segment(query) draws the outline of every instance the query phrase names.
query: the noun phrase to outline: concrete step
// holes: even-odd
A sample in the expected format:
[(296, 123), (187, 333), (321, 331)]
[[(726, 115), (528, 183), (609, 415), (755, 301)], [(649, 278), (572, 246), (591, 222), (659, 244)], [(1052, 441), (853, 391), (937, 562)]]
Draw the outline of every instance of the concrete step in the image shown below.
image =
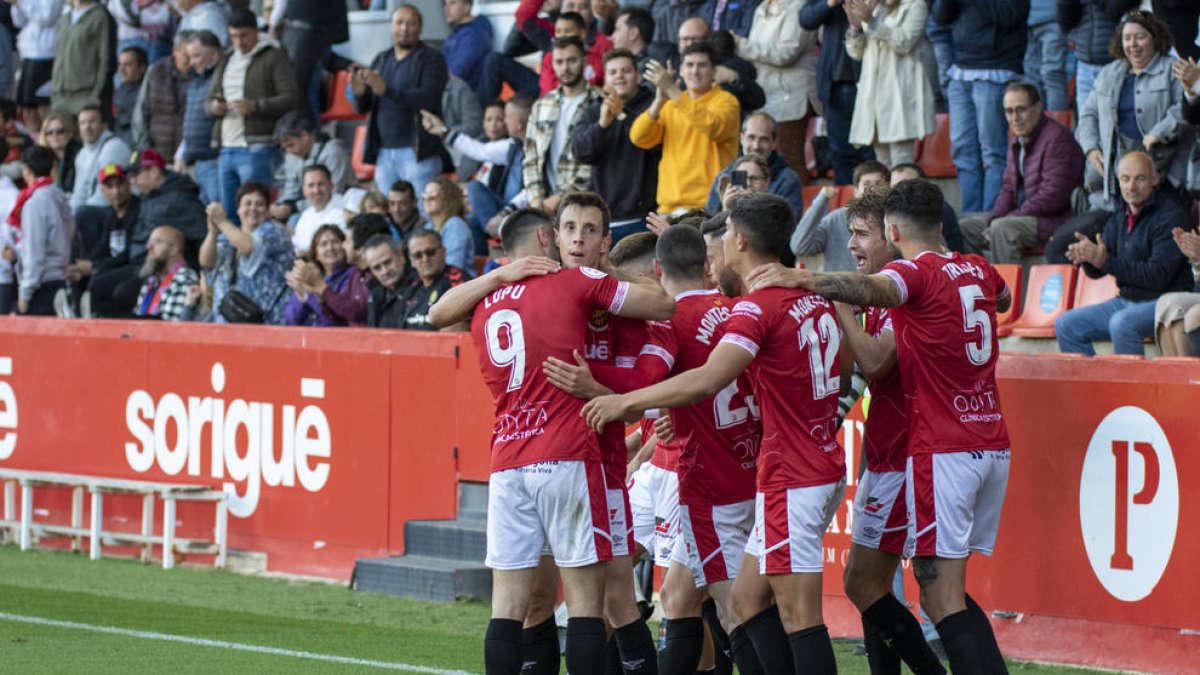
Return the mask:
[(464, 520), (486, 520), (488, 499), (488, 483), (459, 482), (459, 503), (458, 518)]
[(405, 551), (409, 554), (435, 558), (465, 560), (481, 563), (486, 555), (485, 522), (481, 520), (459, 520), (409, 521), (405, 526)]
[(488, 600), (491, 596), (492, 578), (491, 571), (478, 562), (462, 560), (451, 560), (413, 555), (358, 560), (355, 565), (353, 586), (357, 591), (409, 597), (438, 602), (453, 602), (460, 599)]

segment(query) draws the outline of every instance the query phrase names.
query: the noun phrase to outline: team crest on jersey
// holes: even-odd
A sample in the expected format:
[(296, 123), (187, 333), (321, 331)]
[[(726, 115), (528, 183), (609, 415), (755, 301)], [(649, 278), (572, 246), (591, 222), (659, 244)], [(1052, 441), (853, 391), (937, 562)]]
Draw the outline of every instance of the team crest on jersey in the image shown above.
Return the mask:
[(600, 309), (593, 309), (589, 321), (589, 326), (594, 330), (602, 330), (607, 329), (611, 320), (610, 314), (606, 310)]
[(590, 278), (599, 280), (607, 277), (607, 274), (603, 271), (593, 268), (585, 266), (580, 266), (579, 269), (582, 274)]

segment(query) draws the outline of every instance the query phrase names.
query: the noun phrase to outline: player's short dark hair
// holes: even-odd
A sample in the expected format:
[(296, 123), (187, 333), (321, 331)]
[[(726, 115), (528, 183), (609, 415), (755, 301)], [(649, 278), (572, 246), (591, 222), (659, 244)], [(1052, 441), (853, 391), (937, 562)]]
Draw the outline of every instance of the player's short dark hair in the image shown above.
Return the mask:
[[(573, 35), (569, 36), (555, 38), (552, 46), (552, 50), (559, 50), (571, 47), (577, 48), (581, 54), (586, 54), (587, 50), (582, 40), (576, 36)], [(575, 13), (567, 13), (574, 14), (578, 17), (579, 15)], [(559, 18), (563, 18), (560, 14)], [(585, 25), (581, 23), (581, 27)]]
[(316, 163), (304, 167), (302, 174), (302, 178), (309, 173), (314, 171), (323, 173), (327, 179), (332, 183), (332, 174), (328, 167), (320, 163)]
[(864, 176), (877, 173), (883, 175), (886, 180), (890, 180), (891, 170), (884, 164), (876, 160), (866, 160), (855, 166), (852, 177), (853, 183), (856, 187)]
[(277, 141), (298, 138), (305, 133), (316, 135), (317, 130), (315, 124), (309, 116), (298, 111), (294, 110), (284, 114), (275, 125), (275, 137)]
[(900, 182), (889, 191), (884, 204), (885, 218), (889, 221), (897, 221), (897, 224), (923, 238), (931, 238), (940, 232), (943, 216), (943, 194), (938, 186), (926, 179), (908, 179)]
[(786, 246), (796, 221), (793, 210), (786, 199), (769, 193), (742, 194), (733, 204), (729, 214), (729, 219), (733, 224), (736, 231), (746, 237), (752, 250), (759, 255), (775, 257), (780, 255)]
[(630, 50), (623, 48), (614, 48), (605, 53), (603, 57), (603, 63), (606, 67), (611, 61), (622, 58), (629, 59), (633, 64), (636, 69), (637, 63), (637, 57)]
[(45, 177), (51, 175), (56, 161), (56, 157), (53, 151), (46, 147), (39, 145), (32, 145), (25, 149), (22, 155), (22, 163), (27, 166), (36, 178)]
[(586, 31), (587, 27), (587, 22), (581, 14), (573, 11), (561, 12), (556, 18), (556, 21), (565, 19), (574, 23), (582, 30)]
[(410, 181), (401, 179), (394, 182), (389, 188), (389, 192), (394, 192), (412, 194), (415, 198), (415, 188)]
[(705, 266), (707, 259), (707, 246), (702, 235), (698, 229), (683, 225), (676, 225), (666, 229), (658, 238), (655, 253), (656, 258), (662, 267), (664, 275), (676, 279), (696, 280), (704, 278)]
[(884, 214), (886, 199), (890, 189), (881, 187), (869, 190), (861, 197), (853, 199), (846, 206), (848, 223), (857, 219), (871, 224), (871, 226), (876, 227), (882, 232), (884, 228)]
[(918, 163), (903, 163), (895, 166), (891, 169), (892, 173), (895, 173), (903, 171), (911, 171), (917, 174), (918, 178), (926, 178), (926, 172)]
[(659, 237), (650, 231), (633, 233), (621, 239), (612, 249), (609, 254), (609, 259), (612, 265), (622, 267), (633, 264), (652, 261), (655, 255), (655, 246)]
[(258, 29), (258, 20), (254, 13), (248, 9), (239, 9), (231, 12), (228, 21), (228, 27), (240, 29), (245, 28), (251, 28)]
[(136, 62), (144, 68), (148, 66), (148, 54), (146, 50), (139, 46), (134, 45), (126, 47), (119, 52), (124, 53), (128, 52), (133, 54)]
[(706, 42), (699, 42), (690, 45), (684, 49), (681, 55), (681, 62), (690, 54), (702, 53), (707, 55), (711, 64), (715, 65), (717, 62), (713, 47)]
[(512, 213), (503, 220), (499, 228), (499, 233), (504, 251), (510, 257), (515, 255), (516, 250), (526, 243), (535, 234), (538, 229), (545, 228), (548, 232), (554, 228), (554, 220), (541, 209), (523, 208)]
[(560, 201), (555, 218), (556, 227), (567, 206), (575, 206), (583, 208), (596, 208), (600, 210), (602, 217), (602, 233), (606, 234), (610, 231), (611, 214), (608, 206), (604, 199), (594, 192), (571, 192), (564, 195)]
[(622, 16), (626, 16), (626, 22), (628, 27), (637, 29), (642, 40), (648, 44), (652, 42), (655, 29), (655, 22), (650, 11), (644, 8), (638, 7), (628, 7), (621, 10), (617, 15), (617, 20)]
[(358, 214), (347, 223), (347, 227), (351, 230), (352, 244), (355, 250), (361, 250), (372, 237), (382, 234), (391, 237), (391, 228), (389, 222), (382, 214)]

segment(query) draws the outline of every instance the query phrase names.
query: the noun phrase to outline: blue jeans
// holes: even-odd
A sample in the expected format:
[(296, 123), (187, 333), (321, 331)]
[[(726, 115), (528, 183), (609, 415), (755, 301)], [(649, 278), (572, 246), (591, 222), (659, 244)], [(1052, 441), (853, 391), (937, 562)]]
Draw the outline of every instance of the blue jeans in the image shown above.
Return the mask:
[(192, 166), (192, 178), (198, 185), (200, 189), (200, 201), (206, 205), (210, 203), (222, 201), (221, 196), (221, 184), (219, 174), (218, 159), (212, 159), (195, 161)]
[(622, 239), (636, 233), (648, 231), (645, 219), (641, 219), (632, 223), (611, 227), (611, 245), (615, 245)]
[(503, 206), (503, 199), (486, 185), (477, 180), (471, 180), (466, 185), (466, 192), (471, 211), (467, 221), (472, 228), (472, 232), (476, 239), (476, 255), (488, 255), (486, 230), (488, 222), (498, 213)]
[(1118, 297), (1099, 304), (1071, 310), (1059, 316), (1055, 323), (1055, 333), (1060, 350), (1065, 353), (1078, 353), (1092, 356), (1096, 353), (1092, 345), (1093, 340), (1111, 339), (1115, 354), (1144, 355), (1144, 340), (1154, 335), (1154, 319), (1155, 301), (1133, 301)]
[(838, 185), (848, 185), (853, 183), (853, 170), (859, 162), (874, 158), (874, 151), (869, 147), (857, 149), (849, 141), (850, 129), (857, 92), (857, 84), (844, 82), (834, 82), (831, 86), (829, 99), (826, 103), (825, 117), (834, 173), (834, 182)]
[(402, 148), (381, 148), (378, 153), (375, 176), (375, 181), (380, 192), (387, 194), (392, 184), (401, 179), (406, 180), (412, 184), (419, 200), (427, 183), (442, 171), (442, 161), (437, 155), (418, 161), (412, 148), (404, 147)]
[(950, 110), (952, 157), (958, 176), (962, 197), (962, 212), (986, 212), (991, 210), (1003, 186), (1003, 177), (1006, 164), (1007, 142), (1007, 124), (1003, 110), (1003, 93), (1005, 85), (986, 81), (972, 81), (952, 80), (949, 85), (948, 102)]
[(1066, 71), (1067, 51), (1067, 41), (1056, 20), (1030, 27), (1024, 62), (1024, 70), (1027, 78), (1040, 89), (1047, 110), (1069, 110), (1070, 105), (1067, 90), (1067, 75)]
[(1083, 107), (1094, 86), (1095, 79), (1103, 68), (1102, 65), (1089, 64), (1081, 61), (1076, 61), (1076, 76), (1075, 87), (1076, 107), (1077, 113), (1081, 113)]
[(937, 80), (943, 97), (948, 98), (947, 92), (949, 81), (948, 71), (955, 59), (951, 26), (943, 26), (935, 22), (931, 15), (927, 20), (925, 33), (932, 46), (937, 64), (938, 75)]
[(243, 183), (254, 181), (259, 182), (270, 188), (273, 183), (273, 175), (276, 157), (276, 148), (272, 146), (254, 146), (250, 147), (226, 147), (221, 149), (218, 158), (218, 170), (221, 201), (231, 221), (237, 224), (241, 224), (236, 214), (236, 193)]
[(486, 57), (476, 94), (482, 107), (499, 98), (503, 83), (508, 83), (515, 93), (537, 99), (540, 93), (539, 74), (526, 67), (511, 57), (500, 53), (492, 53)]

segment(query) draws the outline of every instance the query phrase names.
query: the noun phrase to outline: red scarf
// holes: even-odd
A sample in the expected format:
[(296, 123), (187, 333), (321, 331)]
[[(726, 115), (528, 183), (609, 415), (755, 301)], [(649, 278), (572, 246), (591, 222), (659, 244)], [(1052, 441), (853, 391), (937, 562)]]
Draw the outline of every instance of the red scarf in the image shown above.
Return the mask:
[(19, 193), (11, 212), (6, 221), (9, 226), (13, 229), (15, 238), (18, 244), (22, 235), (21, 216), (24, 205), (33, 195), (37, 190), (50, 185), (54, 184), (54, 179), (49, 176), (37, 178)]

